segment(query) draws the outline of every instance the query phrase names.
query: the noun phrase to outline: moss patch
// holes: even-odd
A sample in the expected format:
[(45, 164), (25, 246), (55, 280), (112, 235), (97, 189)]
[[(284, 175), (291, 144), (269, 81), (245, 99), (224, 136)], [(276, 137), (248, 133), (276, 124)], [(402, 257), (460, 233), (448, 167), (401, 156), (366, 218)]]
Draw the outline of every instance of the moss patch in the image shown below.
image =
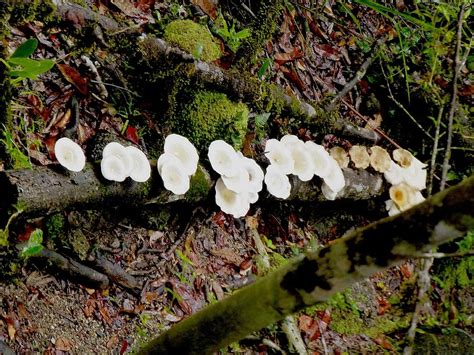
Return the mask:
[(210, 143), (214, 140), (221, 139), (233, 145), (235, 149), (241, 149), (247, 129), (249, 110), (245, 104), (232, 102), (225, 94), (211, 91), (206, 91), (202, 90), (197, 92), (191, 102), (185, 106), (178, 115), (175, 121), (171, 123), (172, 129), (179, 133), (188, 137), (196, 146), (199, 151), (205, 152)]
[(222, 55), (220, 47), (207, 28), (194, 22), (191, 20), (174, 20), (165, 28), (164, 37), (170, 44), (177, 46), (191, 54), (196, 56), (205, 61), (213, 61), (217, 59)]
[(190, 184), (190, 188), (185, 196), (188, 201), (195, 202), (205, 198), (208, 194), (212, 186), (210, 177), (208, 173), (199, 166), (196, 172), (191, 178)]

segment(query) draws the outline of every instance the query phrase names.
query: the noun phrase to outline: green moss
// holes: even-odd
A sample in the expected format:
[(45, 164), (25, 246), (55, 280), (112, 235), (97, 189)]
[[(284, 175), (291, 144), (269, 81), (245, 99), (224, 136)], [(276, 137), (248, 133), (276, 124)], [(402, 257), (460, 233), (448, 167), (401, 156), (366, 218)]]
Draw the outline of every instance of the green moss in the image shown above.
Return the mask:
[(81, 260), (85, 260), (87, 258), (90, 248), (91, 247), (89, 242), (82, 231), (83, 230), (77, 229), (76, 229), (72, 231), (72, 232), (69, 236), (69, 242), (72, 248)]
[(165, 28), (164, 39), (173, 45), (177, 46), (191, 54), (198, 56), (205, 61), (213, 61), (219, 58), (222, 54), (219, 45), (208, 30), (208, 29), (201, 25), (190, 20), (174, 20)]
[(53, 239), (60, 237), (63, 232), (64, 232), (66, 219), (63, 214), (59, 213), (52, 215), (48, 217), (45, 223), (45, 228), (46, 234), (48, 238)]
[(21, 1), (17, 0), (13, 1), (10, 9), (11, 13), (10, 23), (13, 25), (29, 22), (33, 20), (39, 20), (46, 21), (52, 19), (55, 15), (55, 7), (51, 0), (29, 0)]
[(210, 190), (212, 186), (210, 177), (208, 173), (199, 166), (196, 172), (192, 177), (190, 183), (190, 188), (185, 196), (188, 201), (195, 202), (200, 200), (204, 198), (208, 195)]
[(242, 103), (237, 103), (230, 101), (226, 95), (222, 93), (201, 90), (197, 92), (191, 102), (185, 105), (184, 109), (180, 112), (174, 122), (171, 123), (172, 129), (177, 132), (188, 137), (196, 146), (199, 151), (204, 152), (212, 141), (221, 139), (233, 145), (235, 149), (241, 149), (247, 129), (249, 111), (246, 105)]

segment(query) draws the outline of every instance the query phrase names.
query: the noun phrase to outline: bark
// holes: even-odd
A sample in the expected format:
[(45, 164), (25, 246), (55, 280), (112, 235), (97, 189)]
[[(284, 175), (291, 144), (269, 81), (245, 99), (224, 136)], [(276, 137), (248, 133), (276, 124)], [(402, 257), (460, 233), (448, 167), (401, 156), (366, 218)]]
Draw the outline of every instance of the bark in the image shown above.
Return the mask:
[(313, 252), (308, 252), (292, 260), (285, 266), (262, 278), (255, 283), (238, 291), (223, 301), (212, 305), (183, 321), (150, 342), (141, 349), (140, 354), (170, 354), (174, 353), (193, 354), (212, 353), (252, 332), (260, 329), (306, 307), (325, 300), (336, 293), (365, 278), (376, 272), (397, 264), (406, 259), (462, 236), (470, 229), (474, 228), (474, 175), (462, 183), (435, 195), (421, 204), (399, 215), (386, 218), (359, 229), (323, 248)]
[[(156, 169), (152, 169), (153, 173), (151, 178), (145, 183), (137, 183), (128, 179), (122, 183), (111, 182), (102, 179), (99, 166), (87, 164), (83, 171), (76, 173), (66, 171), (59, 166), (54, 168), (46, 167), (37, 167), (30, 169), (11, 170), (0, 172), (0, 184), (2, 195), (0, 202), (0, 215), (6, 211), (8, 206), (15, 205), (17, 209), (22, 211), (22, 217), (43, 216), (65, 210), (103, 208), (118, 206), (138, 206), (146, 204), (163, 204), (179, 200), (188, 200), (194, 202), (204, 199), (208, 196), (198, 195), (192, 195), (193, 184), (188, 194), (180, 196), (174, 195), (163, 188), (161, 177), (157, 174)], [(344, 169), (344, 174), (346, 178), (346, 186), (336, 197), (356, 200), (367, 200), (384, 192), (381, 175), (361, 170)], [(296, 178), (292, 178), (293, 190), (291, 199), (306, 201), (326, 201), (320, 190), (321, 181), (315, 178), (309, 182), (302, 182)], [(212, 187), (213, 182), (206, 171), (201, 167), (205, 173), (207, 184)]]
[(34, 260), (40, 260), (46, 263), (48, 267), (55, 269), (55, 270), (67, 275), (70, 279), (76, 280), (85, 285), (93, 288), (106, 289), (109, 287), (109, 279), (104, 275), (90, 268), (64, 256), (52, 250), (44, 248), (40, 253), (31, 257)]

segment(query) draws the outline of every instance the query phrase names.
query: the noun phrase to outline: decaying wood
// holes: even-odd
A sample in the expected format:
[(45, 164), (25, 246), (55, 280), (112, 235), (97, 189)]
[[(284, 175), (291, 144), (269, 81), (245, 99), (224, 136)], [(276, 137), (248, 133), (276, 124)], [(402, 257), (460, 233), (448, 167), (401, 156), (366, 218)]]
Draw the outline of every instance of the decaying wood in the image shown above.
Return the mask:
[(140, 283), (137, 279), (130, 275), (125, 272), (120, 266), (109, 261), (101, 254), (96, 251), (93, 257), (90, 261), (94, 268), (102, 272), (109, 277), (111, 281), (131, 291), (136, 294), (139, 289), (140, 291)]
[(93, 288), (104, 289), (109, 288), (109, 279), (104, 275), (90, 268), (49, 249), (44, 248), (38, 253), (31, 257), (34, 260), (42, 260), (48, 267), (60, 272), (62, 274), (85, 285)]
[[(53, 169), (48, 167), (36, 167), (32, 169), (11, 170), (0, 172), (0, 185), (2, 193), (0, 207), (6, 210), (8, 206), (15, 205), (23, 217), (43, 216), (65, 210), (72, 210), (100, 208), (116, 206), (137, 206), (150, 203), (161, 204), (186, 199), (186, 195), (177, 196), (164, 189), (161, 178), (154, 168), (152, 176), (146, 183), (137, 183), (128, 179), (122, 183), (107, 181), (101, 177), (100, 168), (92, 164), (87, 164), (83, 171), (76, 173), (68, 172), (57, 166)], [(357, 200), (366, 200), (384, 193), (382, 176), (378, 174), (373, 174), (363, 170), (354, 170), (345, 168), (344, 173), (346, 180), (346, 187), (338, 194), (337, 198)], [(316, 178), (309, 182), (303, 182), (292, 176), (293, 191), (290, 199), (306, 201), (326, 201), (320, 190), (321, 180)]]
[(356, 282), (416, 255), (465, 235), (468, 230), (474, 228), (474, 175), (463, 182), (428, 199), (424, 202), (396, 216), (385, 218), (355, 231), (327, 246), (316, 251), (309, 251), (295, 258), (284, 266), (254, 283), (236, 292), (231, 296), (206, 308), (176, 325), (153, 340), (141, 349), (140, 354), (207, 354), (215, 352), (227, 345), (240, 339), (252, 332), (260, 329), (306, 307), (325, 300)]

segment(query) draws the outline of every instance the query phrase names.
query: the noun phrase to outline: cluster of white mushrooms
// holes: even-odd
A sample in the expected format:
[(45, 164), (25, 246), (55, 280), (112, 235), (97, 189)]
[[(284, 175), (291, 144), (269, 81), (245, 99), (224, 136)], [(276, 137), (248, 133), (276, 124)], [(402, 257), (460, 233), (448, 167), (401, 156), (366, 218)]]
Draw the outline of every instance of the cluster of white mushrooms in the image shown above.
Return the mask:
[(159, 158), (157, 164), (158, 171), (162, 179), (165, 188), (177, 195), (181, 195), (187, 192), (190, 186), (190, 180), (192, 175), (196, 172), (199, 158), (197, 151), (193, 144), (185, 137), (175, 134), (171, 134), (166, 137), (164, 147), (164, 152)]
[[(294, 135), (285, 135), (280, 140), (270, 139), (266, 142), (265, 155), (270, 162), (265, 174), (260, 166), (252, 159), (245, 157), (226, 142), (219, 140), (214, 141), (209, 145), (208, 156), (211, 166), (220, 176), (216, 183), (216, 202), (223, 212), (230, 214), (237, 218), (246, 216), (251, 204), (256, 202), (265, 181), (268, 192), (278, 198), (285, 199), (290, 196), (291, 186), (288, 175), (295, 175), (302, 181), (310, 181), (315, 175), (324, 180), (321, 189), (326, 199), (333, 200), (345, 185), (345, 179), (341, 168), (348, 167), (350, 160), (357, 169), (365, 169), (370, 166), (376, 171), (384, 174), (385, 179), (392, 185), (389, 191), (390, 200), (386, 201), (386, 207), (390, 216), (397, 214), (423, 201), (421, 190), (426, 188), (426, 164), (422, 163), (406, 150), (398, 149), (393, 151), (393, 161), (386, 150), (375, 145), (369, 149), (363, 146), (352, 146), (348, 154), (342, 147), (333, 147), (328, 153), (323, 146), (310, 141), (304, 142)], [(175, 194), (184, 195), (190, 187), (190, 180), (197, 170), (199, 157), (197, 150), (187, 138), (176, 134), (171, 134), (165, 138), (164, 153), (158, 158), (157, 167), (165, 188)], [(138, 182), (146, 182), (151, 174), (150, 164), (145, 154), (138, 148), (131, 146), (125, 147), (113, 141), (105, 146), (101, 163), (101, 171), (104, 178), (113, 181), (122, 182), (128, 177)], [(61, 138), (56, 142), (55, 149), (56, 157), (60, 164), (72, 171), (77, 172), (84, 168), (86, 159), (84, 153), (78, 144), (67, 138)]]
[(410, 208), (419, 203), (423, 202), (425, 198), (422, 196), (421, 191), (426, 188), (426, 180), (427, 176), (426, 165), (414, 157), (409, 151), (400, 148), (393, 151), (393, 158), (397, 163), (391, 161), (389, 169), (383, 173), (385, 178), (392, 185), (389, 190), (390, 200), (386, 200), (386, 208), (390, 216), (395, 215)]
[[(101, 171), (104, 178), (113, 181), (122, 182), (128, 177), (137, 182), (144, 182), (148, 180), (151, 174), (151, 168), (147, 156), (139, 149), (132, 146), (123, 147), (120, 143), (112, 142), (105, 146), (103, 153), (103, 157), (101, 161)], [(69, 138), (64, 137), (57, 140), (54, 150), (56, 158), (60, 164), (70, 171), (77, 172), (83, 170), (86, 160), (83, 150), (80, 146)]]
[(250, 204), (255, 203), (258, 199), (258, 193), (262, 190), (264, 175), (263, 171), (259, 165), (252, 159), (245, 157), (239, 152), (235, 151), (234, 148), (223, 140), (216, 140), (211, 143), (208, 150), (208, 157), (212, 167), (220, 176), (216, 183), (216, 204), (220, 207), (223, 212), (230, 214), (237, 218), (245, 216), (250, 208)]
[(265, 181), (269, 193), (279, 198), (285, 199), (289, 197), (291, 188), (288, 175), (292, 174), (298, 177), (302, 181), (308, 181), (312, 179), (314, 175), (318, 176), (323, 179), (322, 191), (325, 197), (330, 200), (334, 200), (337, 194), (345, 185), (344, 177), (341, 169), (336, 160), (328, 154), (324, 147), (311, 141), (304, 142), (294, 135), (285, 135), (280, 140), (272, 139), (268, 140), (265, 147), (265, 156), (269, 159), (270, 163), (265, 176)]

